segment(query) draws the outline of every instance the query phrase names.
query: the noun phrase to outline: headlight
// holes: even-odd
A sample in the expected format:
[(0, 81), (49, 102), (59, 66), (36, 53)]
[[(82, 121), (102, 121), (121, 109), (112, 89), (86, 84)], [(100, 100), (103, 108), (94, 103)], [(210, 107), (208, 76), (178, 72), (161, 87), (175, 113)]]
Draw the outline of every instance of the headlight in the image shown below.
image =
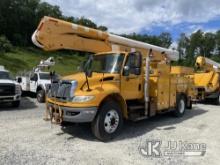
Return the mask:
[(93, 96), (74, 96), (72, 100), (72, 102), (87, 102), (93, 99), (95, 97)]
[(16, 85), (15, 93), (17, 94), (21, 94), (21, 86), (20, 85)]

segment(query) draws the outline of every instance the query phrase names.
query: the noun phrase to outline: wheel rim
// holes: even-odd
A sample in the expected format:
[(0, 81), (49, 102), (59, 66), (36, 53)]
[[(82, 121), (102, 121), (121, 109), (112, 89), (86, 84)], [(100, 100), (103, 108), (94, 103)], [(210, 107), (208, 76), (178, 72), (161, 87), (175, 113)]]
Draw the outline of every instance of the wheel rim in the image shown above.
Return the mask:
[(181, 99), (179, 105), (179, 112), (182, 113), (184, 112), (185, 108), (185, 103), (183, 99)]
[(111, 133), (115, 132), (119, 124), (119, 116), (116, 110), (110, 110), (106, 115), (104, 121), (104, 126), (105, 130), (107, 133)]

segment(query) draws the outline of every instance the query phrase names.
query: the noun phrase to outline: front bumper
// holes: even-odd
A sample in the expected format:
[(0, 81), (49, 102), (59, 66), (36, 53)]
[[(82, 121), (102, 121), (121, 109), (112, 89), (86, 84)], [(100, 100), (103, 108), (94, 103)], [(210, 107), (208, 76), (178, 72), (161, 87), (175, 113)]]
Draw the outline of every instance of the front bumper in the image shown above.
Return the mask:
[(0, 96), (0, 102), (8, 102), (19, 101), (21, 99), (21, 95), (17, 94), (19, 95), (7, 96)]
[(51, 110), (55, 111), (59, 113), (62, 112), (61, 116), (62, 120), (63, 121), (77, 123), (92, 122), (96, 115), (97, 111), (97, 107), (89, 107), (83, 108), (69, 107), (61, 106), (50, 103), (48, 103), (48, 109), (53, 109)]
[(218, 98), (218, 97), (220, 93), (219, 91), (215, 91), (217, 92), (210, 93), (206, 95), (206, 98), (211, 99), (213, 99)]

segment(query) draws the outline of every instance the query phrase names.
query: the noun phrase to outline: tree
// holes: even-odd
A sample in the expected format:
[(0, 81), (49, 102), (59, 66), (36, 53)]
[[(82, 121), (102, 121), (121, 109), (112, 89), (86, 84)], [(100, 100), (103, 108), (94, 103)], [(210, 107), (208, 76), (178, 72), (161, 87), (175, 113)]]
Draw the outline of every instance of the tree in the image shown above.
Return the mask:
[(185, 33), (181, 33), (180, 36), (179, 41), (178, 39), (178, 44), (177, 49), (179, 53), (179, 59), (181, 60), (187, 56), (187, 52), (189, 49), (190, 43), (189, 43), (190, 41), (188, 37), (187, 37)]
[(97, 25), (89, 19), (85, 18), (86, 17), (82, 17), (78, 19), (76, 19), (76, 23), (80, 25), (86, 26), (92, 28), (97, 29)]
[(164, 32), (162, 33), (158, 36), (161, 43), (160, 42), (160, 46), (167, 48), (169, 48), (172, 43), (172, 38), (170, 33)]
[(170, 33), (168, 33), (164, 32), (157, 36), (155, 35), (139, 34), (133, 33), (128, 35), (124, 34), (121, 36), (128, 38), (144, 42), (155, 45), (167, 48), (171, 45), (172, 41), (172, 37), (171, 37)]
[(216, 50), (217, 52), (216, 53), (219, 57), (220, 59), (220, 31), (219, 29), (216, 33), (216, 39), (215, 37), (216, 41)]
[(97, 28), (102, 31), (107, 31), (109, 29), (105, 26), (102, 26), (102, 25)]
[(0, 52), (8, 52), (12, 50), (12, 46), (9, 40), (4, 36), (0, 36)]
[(204, 55), (203, 53), (203, 55), (207, 57), (212, 57), (210, 56), (214, 53), (214, 49), (216, 48), (216, 38), (215, 34), (211, 33), (205, 33), (203, 37), (203, 42), (202, 47)]

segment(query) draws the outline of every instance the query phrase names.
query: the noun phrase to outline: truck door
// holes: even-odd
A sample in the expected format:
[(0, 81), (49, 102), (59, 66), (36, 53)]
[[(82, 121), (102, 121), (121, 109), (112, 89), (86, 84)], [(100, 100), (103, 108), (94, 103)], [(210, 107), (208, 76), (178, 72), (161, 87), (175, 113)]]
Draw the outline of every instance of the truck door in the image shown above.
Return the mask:
[(142, 88), (142, 80), (143, 80), (141, 75), (142, 57), (141, 53), (137, 52), (133, 53), (129, 53), (126, 59), (126, 61), (123, 69), (121, 81), (121, 92), (123, 97), (128, 100), (136, 99), (140, 99), (143, 95)]
[(38, 75), (35, 73), (31, 75), (30, 80), (30, 91), (35, 93), (37, 89)]

